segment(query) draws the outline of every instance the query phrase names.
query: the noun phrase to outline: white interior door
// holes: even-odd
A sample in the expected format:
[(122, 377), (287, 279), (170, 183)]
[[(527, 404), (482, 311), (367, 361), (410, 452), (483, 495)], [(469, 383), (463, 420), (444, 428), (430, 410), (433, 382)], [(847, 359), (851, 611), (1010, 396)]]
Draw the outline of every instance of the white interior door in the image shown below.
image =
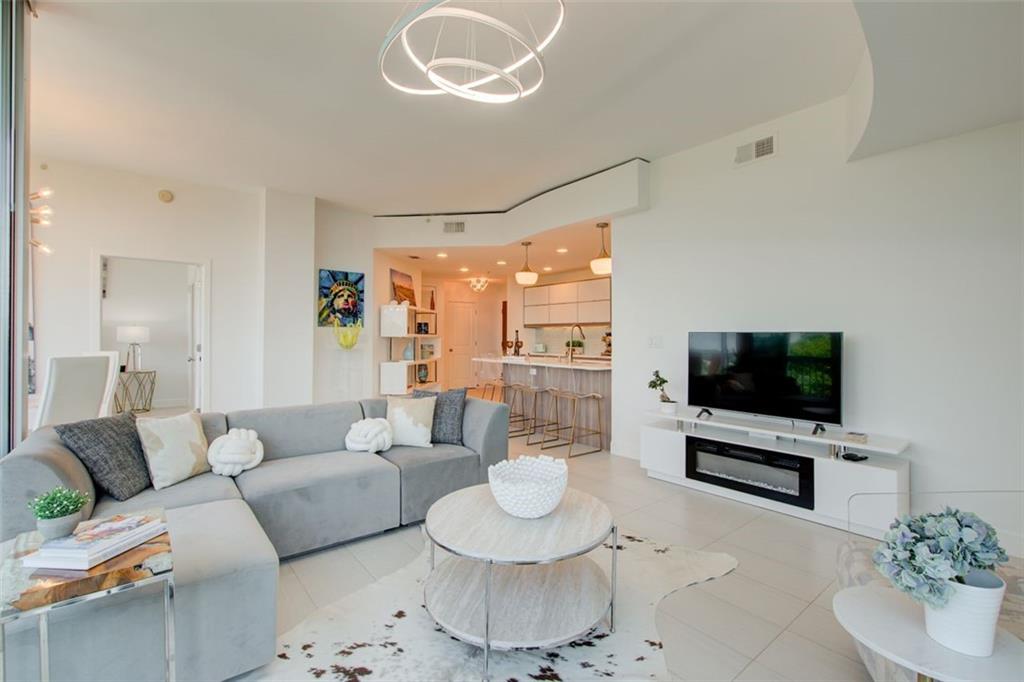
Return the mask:
[(189, 354), (187, 358), (189, 365), (189, 381), (191, 404), (192, 409), (201, 410), (203, 403), (203, 349), (202, 345), (203, 331), (203, 295), (202, 280), (196, 276), (189, 288), (189, 305), (190, 313), (189, 336)]
[(476, 303), (454, 302), (447, 302), (444, 343), (447, 350), (446, 358), (447, 388), (474, 387), (476, 383), (472, 368), (472, 359), (476, 352)]

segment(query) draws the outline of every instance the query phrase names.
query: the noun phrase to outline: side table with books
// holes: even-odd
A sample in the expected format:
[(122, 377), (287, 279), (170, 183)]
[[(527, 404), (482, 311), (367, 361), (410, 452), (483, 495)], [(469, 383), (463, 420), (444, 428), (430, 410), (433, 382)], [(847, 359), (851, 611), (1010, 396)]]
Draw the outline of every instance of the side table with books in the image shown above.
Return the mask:
[(165, 677), (169, 682), (175, 679), (174, 652), (174, 587), (172, 549), (162, 509), (156, 509), (86, 521), (79, 524), (73, 535), (44, 542), (37, 531), (23, 533), (0, 546), (0, 680), (4, 679), (4, 632), (6, 624), (25, 619), (35, 619), (38, 627), (40, 680), (49, 681), (49, 656), (48, 615), (55, 610), (156, 584), (162, 584), (165, 634)]

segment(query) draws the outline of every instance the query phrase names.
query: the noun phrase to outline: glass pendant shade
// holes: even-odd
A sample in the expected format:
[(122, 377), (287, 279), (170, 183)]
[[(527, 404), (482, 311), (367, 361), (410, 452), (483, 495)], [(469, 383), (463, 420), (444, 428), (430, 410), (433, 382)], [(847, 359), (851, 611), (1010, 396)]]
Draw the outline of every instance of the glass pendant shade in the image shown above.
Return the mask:
[(471, 278), (469, 281), (469, 286), (471, 290), (477, 293), (482, 293), (487, 287), (489, 283), (489, 279), (485, 276)]
[(529, 241), (525, 241), (521, 243), (525, 251), (525, 257), (524, 264), (520, 271), (515, 273), (516, 282), (520, 285), (525, 286), (530, 286), (534, 284), (538, 281), (539, 275), (530, 269), (528, 259), (528, 248), (533, 243)]
[(610, 275), (612, 272), (612, 260), (605, 247), (604, 232), (608, 225), (605, 221), (597, 224), (597, 226), (601, 231), (601, 250), (597, 257), (590, 261), (590, 267), (592, 272), (597, 275)]

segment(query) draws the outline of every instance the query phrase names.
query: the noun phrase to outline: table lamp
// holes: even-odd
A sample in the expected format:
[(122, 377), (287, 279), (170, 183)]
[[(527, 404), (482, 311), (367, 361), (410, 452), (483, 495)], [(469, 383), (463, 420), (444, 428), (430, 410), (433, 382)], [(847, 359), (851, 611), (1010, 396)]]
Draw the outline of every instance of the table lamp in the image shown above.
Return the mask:
[(127, 365), (128, 369), (136, 371), (141, 369), (141, 344), (150, 342), (150, 331), (149, 327), (143, 326), (118, 326), (116, 332), (116, 338), (119, 343), (127, 343), (129, 346), (128, 350)]

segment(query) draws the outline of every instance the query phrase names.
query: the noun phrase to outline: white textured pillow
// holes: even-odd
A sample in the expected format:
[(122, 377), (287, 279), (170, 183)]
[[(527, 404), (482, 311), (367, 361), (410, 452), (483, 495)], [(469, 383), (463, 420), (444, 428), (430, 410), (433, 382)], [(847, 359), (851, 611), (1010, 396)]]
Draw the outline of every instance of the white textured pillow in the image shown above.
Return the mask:
[(207, 460), (214, 474), (232, 477), (237, 476), (243, 471), (250, 469), (256, 466), (262, 461), (264, 453), (262, 444), (258, 439), (258, 434), (255, 430), (240, 428), (231, 428), (227, 434), (217, 437), (209, 446), (207, 453)]
[(362, 451), (373, 453), (383, 452), (391, 448), (393, 443), (393, 434), (391, 424), (384, 418), (368, 418), (353, 423), (345, 439), (346, 449), (353, 452)]
[(424, 398), (388, 398), (387, 415), (387, 421), (391, 425), (393, 434), (393, 445), (406, 445), (420, 447), (432, 447), (431, 436), (433, 417), (436, 401), (436, 396)]
[(211, 470), (207, 461), (208, 444), (203, 430), (200, 416), (195, 411), (168, 418), (137, 418), (136, 425), (153, 485), (158, 490)]

